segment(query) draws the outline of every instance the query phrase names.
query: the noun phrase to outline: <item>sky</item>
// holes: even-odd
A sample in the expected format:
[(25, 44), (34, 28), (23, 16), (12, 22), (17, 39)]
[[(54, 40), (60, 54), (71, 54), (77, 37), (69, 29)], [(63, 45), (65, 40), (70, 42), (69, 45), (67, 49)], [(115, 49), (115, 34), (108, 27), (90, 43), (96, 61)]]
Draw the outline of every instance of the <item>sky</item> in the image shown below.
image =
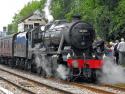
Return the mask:
[(18, 13), (20, 9), (21, 10), (24, 6), (24, 5), (33, 0), (0, 0), (0, 31), (4, 30), (3, 29), (3, 26), (7, 26), (8, 24), (12, 22), (12, 19), (16, 12), (17, 13)]

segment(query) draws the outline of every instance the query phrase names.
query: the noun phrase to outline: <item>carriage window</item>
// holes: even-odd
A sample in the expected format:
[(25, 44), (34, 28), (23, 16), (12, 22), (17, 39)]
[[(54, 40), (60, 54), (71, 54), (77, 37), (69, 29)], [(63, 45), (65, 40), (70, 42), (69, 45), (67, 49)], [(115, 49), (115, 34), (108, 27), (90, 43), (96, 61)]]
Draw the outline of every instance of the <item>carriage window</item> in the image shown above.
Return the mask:
[(10, 43), (8, 39), (7, 48), (9, 48), (9, 45)]
[(3, 41), (1, 39), (1, 48), (3, 48)]
[(3, 48), (5, 48), (5, 40), (3, 43)]

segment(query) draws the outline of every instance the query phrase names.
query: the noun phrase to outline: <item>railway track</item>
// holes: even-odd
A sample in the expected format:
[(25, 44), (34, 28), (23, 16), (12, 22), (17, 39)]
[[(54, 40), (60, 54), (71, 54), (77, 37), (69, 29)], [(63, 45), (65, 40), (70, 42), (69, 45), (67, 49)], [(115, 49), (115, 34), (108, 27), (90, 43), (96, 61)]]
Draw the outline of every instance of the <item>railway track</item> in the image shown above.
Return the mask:
[[(26, 83), (34, 83), (40, 85), (42, 89), (42, 86), (44, 86), (53, 90), (53, 91), (58, 91), (59, 92), (53, 93), (51, 92), (51, 93), (47, 93), (47, 92), (45, 94), (97, 94), (94, 92), (84, 88), (84, 89), (83, 88), (82, 89), (76, 86), (73, 86), (68, 84), (64, 84), (64, 83), (59, 83), (55, 81), (55, 82), (49, 79), (44, 79), (44, 78), (37, 77), (36, 75), (32, 75), (32, 76), (28, 75), (28, 73), (26, 73), (26, 75), (25, 74), (23, 74), (24, 72), (21, 73), (22, 74), (21, 76), (20, 73), (15, 73), (14, 70), (17, 71), (19, 70), (11, 69), (11, 68), (7, 69), (8, 67), (7, 68), (1, 68), (6, 66), (2, 66), (0, 65), (0, 71), (8, 73), (6, 75), (9, 75), (10, 74), (10, 75), (14, 75), (15, 77), (14, 78), (19, 77), (20, 78), (28, 81), (31, 81)], [(18, 87), (27, 92), (30, 92), (30, 93), (27, 94), (37, 94), (36, 92), (31, 91), (31, 88), (30, 91), (28, 91), (29, 89), (28, 90), (24, 90), (25, 88), (23, 87), (23, 88), (22, 87)], [(0, 74), (0, 77), (4, 78), (2, 77), (7, 78), (7, 77), (5, 77), (3, 75), (1, 76), (1, 74)], [(40, 78), (36, 80), (36, 79), (34, 79), (34, 78)], [(22, 76), (22, 75), (25, 75), (25, 76)], [(38, 93), (38, 94), (41, 94), (41, 93)], [(32, 77), (33, 77), (33, 80)], [(32, 87), (32, 84), (31, 87)], [(37, 86), (37, 85), (34, 85)], [(40, 80), (42, 80), (40, 81)], [(41, 82), (41, 81), (43, 81)], [(10, 80), (9, 81), (10, 81)], [(22, 81), (23, 82), (23, 81)], [(31, 91), (31, 92), (30, 91)], [(44, 93), (43, 94), (44, 94)]]
[(123, 88), (115, 86), (108, 84), (97, 84), (99, 85), (94, 84), (80, 83), (76, 82), (78, 83), (74, 82), (70, 82), (64, 81), (61, 80), (62, 83), (68, 84), (80, 87), (81, 88), (85, 88), (92, 91), (100, 94), (100, 93), (103, 94), (125, 94), (125, 88)]
[[(0, 76), (0, 80), (1, 79), (17, 87), (18, 88), (20, 88), (23, 92), (27, 92), (29, 94), (36, 94), (38, 93), (30, 89), (26, 88), (27, 87), (32, 87), (32, 85), (28, 85), (28, 83), (33, 83), (37, 84), (42, 88), (44, 86), (50, 89), (56, 91), (54, 90), (58, 91), (58, 94), (73, 94), (73, 93), (59, 88), (53, 87), (49, 85), (42, 83), (38, 81), (36, 81), (32, 79), (27, 78), (18, 74), (16, 74), (12, 72), (8, 71), (4, 69), (1, 69), (0, 67), (0, 71), (2, 71), (11, 74), (9, 75), (13, 75), (22, 79), (27, 80), (26, 82), (22, 82), (22, 85), (21, 83), (19, 84), (14, 82), (9, 79), (6, 79), (8, 78), (4, 76)], [(26, 86), (24, 86), (25, 83)]]
[(10, 91), (2, 87), (0, 87), (0, 94), (15, 94)]
[[(109, 84), (101, 84), (103, 83), (99, 84), (92, 84), (82, 83), (76, 82), (78, 83), (74, 82), (69, 82), (62, 80), (60, 81), (63, 83), (68, 84), (80, 87), (81, 88), (85, 88), (94, 92), (104, 94), (125, 94), (125, 88), (116, 86)], [(52, 80), (54, 81), (53, 77)]]
[(86, 88), (97, 93), (106, 94), (115, 94), (115, 93), (101, 89), (93, 87), (91, 87), (91, 85), (84, 84), (74, 83), (70, 83), (72, 84), (82, 88)]
[(125, 93), (125, 88), (117, 86), (116, 86), (109, 84), (102, 84), (102, 86), (108, 87), (118, 90), (124, 91)]
[[(105, 84), (97, 85), (93, 84), (79, 83), (69, 82), (60, 80), (56, 80), (51, 78), (52, 79), (47, 79), (52, 81), (50, 82), (54, 82), (54, 84), (58, 87), (52, 87), (54, 86), (43, 83), (40, 82), (26, 77), (27, 78), (23, 77), (23, 79), (27, 79), (29, 81), (33, 81), (33, 82), (38, 84), (42, 86), (46, 86), (47, 88), (51, 88), (50, 89), (59, 91), (60, 92), (56, 94), (61, 94), (59, 93), (67, 94), (85, 94), (83, 93), (71, 92), (74, 90), (70, 89), (68, 91), (69, 86), (68, 85), (72, 86), (76, 89), (73, 89), (77, 91), (76, 87), (79, 87), (80, 89), (85, 91), (86, 90), (93, 92), (93, 93), (90, 94), (125, 94), (125, 89), (123, 88), (121, 89), (120, 87), (116, 87), (111, 85), (105, 85), (107, 84), (103, 85)], [(1, 68), (0, 66), (0, 70), (5, 71), (11, 74), (18, 76), (22, 78), (22, 76), (18, 74), (16, 74), (10, 71), (4, 70), (6, 69), (1, 69)], [(62, 83), (66, 85), (63, 87), (63, 89), (60, 87), (63, 85), (59, 85), (56, 83)], [(35, 92), (31, 92), (33, 93), (29, 93), (32, 94), (36, 94)], [(67, 89), (64, 89), (65, 86)], [(43, 79), (39, 77), (39, 78), (43, 80)], [(89, 94), (91, 93), (86, 93)], [(36, 76), (35, 74), (34, 76)]]
[(20, 85), (18, 85), (18, 84), (11, 81), (3, 77), (0, 77), (0, 79), (1, 79), (9, 83), (10, 84), (11, 84), (17, 87), (18, 88), (22, 89), (21, 90), (30, 94), (36, 94), (36, 93), (30, 90), (29, 90), (26, 88)]
[(85, 84), (77, 83), (71, 83), (78, 86), (82, 88), (88, 88), (90, 90), (94, 91), (98, 93), (109, 94), (125, 94), (125, 88), (118, 87), (106, 84), (105, 85), (103, 84), (99, 84), (97, 85), (93, 84), (89, 84), (83, 83)]

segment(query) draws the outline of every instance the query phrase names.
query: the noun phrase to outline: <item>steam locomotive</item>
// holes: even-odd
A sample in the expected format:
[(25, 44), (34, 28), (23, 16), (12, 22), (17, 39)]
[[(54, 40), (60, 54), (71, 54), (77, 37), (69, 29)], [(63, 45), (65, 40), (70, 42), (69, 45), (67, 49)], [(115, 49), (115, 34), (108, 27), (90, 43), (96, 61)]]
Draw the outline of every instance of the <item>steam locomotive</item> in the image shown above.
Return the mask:
[(16, 33), (17, 34), (10, 35), (0, 38), (0, 63), (6, 64), (12, 67), (22, 68), (28, 70), (39, 73), (44, 76), (48, 75), (51, 76), (56, 76), (59, 65), (63, 65), (68, 71), (64, 78), (70, 81), (80, 77), (80, 78), (85, 79), (90, 79), (94, 81), (98, 78), (98, 71), (100, 71), (102, 67), (102, 62), (101, 58), (97, 58), (98, 56), (97, 48), (99, 48), (99, 46), (93, 47), (93, 43), (95, 38), (95, 32), (90, 24), (82, 21), (81, 22), (80, 17), (76, 16), (75, 16), (72, 22), (68, 22), (64, 20), (58, 20), (45, 26), (40, 26), (28, 31)]

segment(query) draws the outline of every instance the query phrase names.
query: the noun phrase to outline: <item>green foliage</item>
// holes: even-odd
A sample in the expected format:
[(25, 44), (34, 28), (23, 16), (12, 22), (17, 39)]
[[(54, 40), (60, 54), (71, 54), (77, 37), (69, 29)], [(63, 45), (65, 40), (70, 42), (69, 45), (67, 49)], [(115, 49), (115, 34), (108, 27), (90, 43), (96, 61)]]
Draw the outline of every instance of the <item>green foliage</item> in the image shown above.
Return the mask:
[(23, 7), (17, 15), (16, 13), (14, 17), (13, 18), (13, 19), (12, 23), (8, 25), (8, 34), (16, 33), (18, 30), (18, 23), (23, 19), (28, 16), (36, 10), (39, 10), (37, 9), (42, 10), (40, 9), (44, 7), (44, 4), (46, 0), (36, 1), (37, 0), (30, 2), (26, 5), (25, 4), (24, 9)]
[(6, 33), (9, 34), (13, 34), (17, 32), (18, 28), (16, 27), (19, 26), (15, 23), (11, 23), (13, 24), (8, 24), (8, 30), (10, 30)]
[[(105, 40), (111, 40), (121, 37), (125, 37), (125, 0), (52, 0), (52, 4), (51, 9), (52, 14), (54, 17), (54, 19), (66, 19), (71, 20), (73, 15), (78, 14), (79, 14), (82, 16), (82, 20), (91, 23), (94, 27), (96, 31), (97, 35), (98, 36), (99, 36)], [(46, 0), (41, 0), (39, 1), (34, 1), (30, 2), (26, 5), (24, 7), (20, 12), (13, 17), (13, 19), (12, 23), (8, 25), (9, 31), (10, 29), (9, 34), (12, 33), (17, 32), (17, 25), (20, 20), (24, 18), (30, 14), (34, 11), (38, 9), (42, 11), (43, 8), (45, 4)]]
[[(53, 14), (56, 20), (57, 19), (65, 18), (69, 20), (73, 19), (71, 17), (76, 14), (81, 14), (83, 20), (88, 22), (92, 24), (94, 27), (97, 33), (97, 36), (99, 36), (105, 40), (109, 40), (115, 38), (113, 39), (117, 38), (116, 33), (117, 32), (119, 32), (119, 28), (121, 31), (121, 26), (123, 27), (125, 22), (124, 19), (125, 21), (124, 15), (123, 17), (125, 10), (125, 1), (123, 0), (69, 0), (65, 3), (63, 2), (67, 0), (54, 0), (53, 3), (53, 9), (52, 7)], [(125, 28), (123, 28), (122, 28), (122, 31), (123, 33)], [(66, 10), (68, 11), (63, 11)], [(66, 6), (68, 7), (65, 7)]]
[(105, 39), (103, 40), (108, 40), (108, 35), (110, 31), (111, 15), (111, 14), (107, 9), (103, 8), (102, 9), (100, 12), (101, 13), (97, 15), (96, 18), (95, 23), (97, 24), (95, 26), (97, 31), (101, 38)]
[(52, 15), (54, 15), (54, 18), (58, 19), (62, 19), (64, 17), (63, 8), (63, 1), (61, 0), (54, 0), (52, 4), (52, 8), (53, 12), (52, 10)]

